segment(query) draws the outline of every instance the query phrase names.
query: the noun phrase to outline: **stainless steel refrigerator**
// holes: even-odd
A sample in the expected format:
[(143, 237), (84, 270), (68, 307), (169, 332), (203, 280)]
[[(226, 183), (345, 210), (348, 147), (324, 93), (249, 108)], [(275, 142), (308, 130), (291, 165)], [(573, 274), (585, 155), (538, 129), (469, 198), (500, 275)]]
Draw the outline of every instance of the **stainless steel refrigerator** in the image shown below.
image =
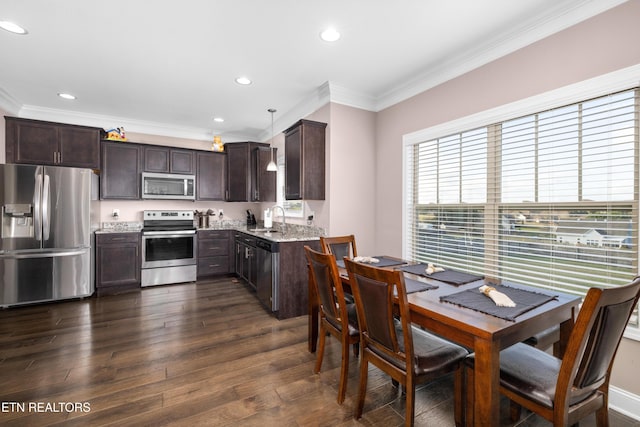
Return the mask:
[(5, 164), (0, 166), (1, 245), (0, 252), (0, 306), (7, 306), (88, 296), (94, 292), (91, 268), (91, 184), (93, 171), (86, 169), (59, 167)]

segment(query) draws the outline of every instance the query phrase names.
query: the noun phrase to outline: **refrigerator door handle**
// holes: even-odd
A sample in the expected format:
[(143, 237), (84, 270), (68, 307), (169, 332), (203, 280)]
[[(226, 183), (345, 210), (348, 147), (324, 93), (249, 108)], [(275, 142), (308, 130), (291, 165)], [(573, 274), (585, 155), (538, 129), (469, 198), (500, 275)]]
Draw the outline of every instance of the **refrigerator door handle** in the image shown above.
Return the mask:
[(21, 251), (0, 251), (0, 260), (5, 259), (32, 259), (63, 257), (82, 255), (88, 252), (91, 248), (71, 248), (67, 249), (60, 249), (45, 251), (33, 251), (29, 250)]
[(50, 200), (50, 176), (44, 173), (43, 191), (42, 200), (42, 217), (43, 233), (42, 240), (44, 241), (49, 239), (50, 235), (50, 208), (49, 204)]
[(42, 174), (37, 173), (35, 177), (34, 196), (33, 195), (34, 223), (35, 239), (38, 241), (42, 241), (42, 214), (41, 207), (42, 185)]

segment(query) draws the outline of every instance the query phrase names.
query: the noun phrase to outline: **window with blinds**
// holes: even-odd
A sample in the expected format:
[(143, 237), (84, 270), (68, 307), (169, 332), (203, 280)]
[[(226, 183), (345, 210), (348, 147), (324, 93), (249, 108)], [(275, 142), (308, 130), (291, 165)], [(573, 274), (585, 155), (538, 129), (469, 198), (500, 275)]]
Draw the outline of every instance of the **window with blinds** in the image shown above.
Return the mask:
[[(638, 203), (640, 199), (638, 177), (638, 121), (639, 113), (638, 90), (634, 89), (565, 106), (406, 146), (405, 156), (406, 174), (405, 193), (407, 198), (405, 254), (416, 261), (429, 262), (494, 278), (576, 294), (584, 294), (590, 286), (610, 287), (629, 283), (638, 272)], [(631, 322), (638, 326), (637, 312)]]

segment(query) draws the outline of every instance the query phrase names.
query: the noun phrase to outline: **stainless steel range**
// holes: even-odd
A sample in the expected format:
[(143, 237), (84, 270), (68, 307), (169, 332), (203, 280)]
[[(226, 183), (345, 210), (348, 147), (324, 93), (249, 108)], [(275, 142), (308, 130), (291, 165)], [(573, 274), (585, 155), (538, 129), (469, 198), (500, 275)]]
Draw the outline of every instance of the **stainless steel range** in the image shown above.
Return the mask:
[(170, 210), (143, 211), (142, 248), (142, 264), (141, 287), (195, 281), (197, 272), (197, 261), (196, 257), (197, 245), (196, 229), (194, 225), (194, 211)]

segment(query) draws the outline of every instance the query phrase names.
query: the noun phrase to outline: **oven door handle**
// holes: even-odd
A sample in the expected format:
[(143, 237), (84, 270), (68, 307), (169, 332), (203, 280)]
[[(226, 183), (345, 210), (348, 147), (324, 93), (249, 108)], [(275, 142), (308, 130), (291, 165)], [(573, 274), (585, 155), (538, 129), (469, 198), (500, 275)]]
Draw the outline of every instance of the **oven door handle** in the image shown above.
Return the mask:
[(171, 236), (175, 236), (179, 237), (187, 235), (195, 235), (197, 230), (168, 230), (166, 231), (149, 231), (143, 232), (143, 236), (147, 237), (160, 236), (164, 237)]

